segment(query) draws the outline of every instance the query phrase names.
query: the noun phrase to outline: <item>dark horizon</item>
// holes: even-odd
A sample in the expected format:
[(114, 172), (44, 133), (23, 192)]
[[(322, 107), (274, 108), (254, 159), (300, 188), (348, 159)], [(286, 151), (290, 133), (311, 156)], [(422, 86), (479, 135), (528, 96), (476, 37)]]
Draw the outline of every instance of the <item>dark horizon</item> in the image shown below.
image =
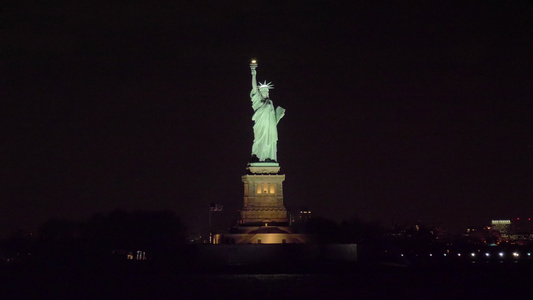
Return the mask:
[(273, 81), (272, 101), (288, 111), (279, 124), (278, 159), (285, 178), (284, 201), (288, 208), (307, 207), (316, 215), (339, 221), (356, 217), (366, 221), (381, 220), (384, 225), (422, 220), (426, 224), (443, 226), (454, 232), (495, 219), (533, 216), (533, 101), (533, 4), (527, 0), (507, 3), (477, 1), (440, 3), (380, 1), (371, 3), (332, 1), (270, 3), (259, 1), (203, 4), (139, 1), (128, 5), (107, 1), (39, 4), (28, 0), (4, 4), (1, 54), (2, 74), (0, 97), (5, 99), (0, 119), (3, 152), (0, 168), (0, 238), (20, 228), (31, 230), (50, 218), (88, 219), (94, 213), (115, 210), (172, 210), (182, 217), (190, 232), (206, 231), (209, 202), (223, 203), (225, 210), (217, 216), (219, 224), (230, 224), (243, 201), (241, 176), (245, 174), (253, 139), (250, 100), (250, 58), (258, 59), (258, 80)]

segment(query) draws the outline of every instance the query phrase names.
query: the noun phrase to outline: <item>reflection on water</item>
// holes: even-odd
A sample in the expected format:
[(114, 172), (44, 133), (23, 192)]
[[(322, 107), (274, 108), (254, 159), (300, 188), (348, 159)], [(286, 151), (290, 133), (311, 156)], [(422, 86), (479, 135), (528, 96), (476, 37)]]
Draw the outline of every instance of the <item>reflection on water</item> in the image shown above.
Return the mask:
[(206, 297), (240, 298), (267, 299), (279, 298), (284, 299), (300, 299), (308, 297), (312, 299), (457, 299), (510, 299), (513, 295), (517, 296), (527, 291), (532, 276), (529, 268), (517, 268), (516, 264), (503, 265), (499, 264), (485, 264), (456, 267), (438, 267), (432, 266), (417, 268), (394, 267), (364, 268), (351, 273), (337, 274), (233, 274), (183, 276), (182, 280), (189, 282), (192, 286), (201, 287), (201, 292), (195, 294), (192, 290), (186, 291), (199, 298)]
[(204, 285), (203, 291), (195, 296), (214, 296), (219, 295), (225, 298), (242, 297), (249, 297), (255, 299), (272, 299), (278, 297), (282, 299), (289, 299), (287, 298), (300, 299), (303, 297), (312, 297), (315, 299), (319, 296), (334, 293), (336, 297), (347, 298), (352, 299), (355, 294), (353, 289), (343, 288), (344, 284), (339, 285), (339, 281), (333, 275), (321, 274), (234, 274), (230, 275), (226, 274), (220, 275), (196, 275), (193, 280), (189, 275), (183, 279), (191, 283)]
[(312, 278), (323, 277), (327, 277), (332, 275), (310, 274), (236, 274), (232, 275), (211, 275), (209, 276), (217, 277), (221, 279), (240, 280), (265, 281), (301, 281), (308, 280)]
[(519, 296), (530, 295), (530, 283), (533, 278), (532, 266), (523, 264), (478, 263), (474, 264), (442, 265), (429, 265), (412, 267), (384, 265), (357, 266), (349, 271), (324, 273), (290, 274), (284, 273), (276, 274), (198, 273), (194, 274), (155, 269), (136, 268), (132, 269), (94, 269), (90, 272), (74, 272), (51, 269), (31, 269), (21, 268), (0, 270), (0, 277), (3, 287), (0, 291), (0, 299), (78, 299), (81, 294), (85, 299), (271, 299), (357, 299), (509, 299)]

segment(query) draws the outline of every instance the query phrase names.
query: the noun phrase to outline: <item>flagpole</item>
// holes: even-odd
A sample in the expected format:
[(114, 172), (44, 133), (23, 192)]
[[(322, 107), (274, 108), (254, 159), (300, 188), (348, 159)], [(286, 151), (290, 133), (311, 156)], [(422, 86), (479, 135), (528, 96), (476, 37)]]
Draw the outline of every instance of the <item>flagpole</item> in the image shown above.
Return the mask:
[(209, 244), (212, 244), (212, 237), (211, 224), (211, 220), (212, 208), (210, 203), (209, 208)]

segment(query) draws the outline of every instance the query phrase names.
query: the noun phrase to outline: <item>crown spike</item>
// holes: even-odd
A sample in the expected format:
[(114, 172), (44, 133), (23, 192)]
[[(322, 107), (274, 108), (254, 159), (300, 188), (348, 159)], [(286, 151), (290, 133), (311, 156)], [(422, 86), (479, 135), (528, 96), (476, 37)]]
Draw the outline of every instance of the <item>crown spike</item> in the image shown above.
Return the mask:
[(260, 83), (259, 89), (266, 88), (270, 90), (270, 89), (274, 89), (274, 84), (273, 86), (272, 82), (267, 83), (266, 80), (262, 83)]

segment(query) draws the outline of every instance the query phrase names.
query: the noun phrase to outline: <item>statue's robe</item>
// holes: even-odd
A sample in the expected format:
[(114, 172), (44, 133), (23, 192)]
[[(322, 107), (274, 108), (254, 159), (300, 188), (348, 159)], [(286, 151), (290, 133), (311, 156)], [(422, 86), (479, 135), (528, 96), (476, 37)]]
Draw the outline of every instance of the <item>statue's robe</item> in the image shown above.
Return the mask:
[(252, 106), (254, 113), (252, 119), (255, 123), (253, 127), (254, 133), (254, 142), (252, 148), (252, 155), (256, 155), (260, 161), (267, 161), (267, 159), (277, 161), (277, 142), (278, 138), (277, 129), (277, 124), (283, 115), (284, 109), (280, 107), (274, 109), (273, 102), (269, 99), (264, 99), (260, 92), (253, 93), (253, 90), (251, 94)]

